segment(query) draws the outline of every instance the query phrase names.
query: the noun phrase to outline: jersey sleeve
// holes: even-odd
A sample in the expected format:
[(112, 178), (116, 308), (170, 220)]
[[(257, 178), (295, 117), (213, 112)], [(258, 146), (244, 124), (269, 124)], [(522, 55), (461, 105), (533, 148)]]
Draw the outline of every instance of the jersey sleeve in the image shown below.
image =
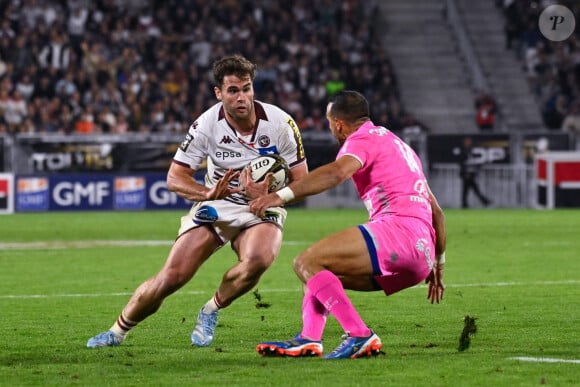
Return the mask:
[(360, 162), (363, 167), (368, 163), (370, 156), (368, 150), (372, 148), (367, 142), (369, 137), (354, 135), (350, 135), (342, 146), (337, 154), (336, 159), (337, 159), (345, 155), (349, 155), (356, 158)]
[(174, 156), (174, 161), (197, 171), (206, 159), (208, 154), (209, 142), (206, 132), (207, 121), (203, 114), (200, 118), (191, 124), (185, 137), (181, 144), (179, 146)]
[(280, 149), (279, 147), (280, 154), (287, 162), (288, 166), (291, 168), (294, 166), (299, 164), (305, 160), (305, 153), (302, 138), (298, 127), (293, 119), (290, 115), (286, 114), (280, 124), (282, 128), (282, 134), (280, 140)]

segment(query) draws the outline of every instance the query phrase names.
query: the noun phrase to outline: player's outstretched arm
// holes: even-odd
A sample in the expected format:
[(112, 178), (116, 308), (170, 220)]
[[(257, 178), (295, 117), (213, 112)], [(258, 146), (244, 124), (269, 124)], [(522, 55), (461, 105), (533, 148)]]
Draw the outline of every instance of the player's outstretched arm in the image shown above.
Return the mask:
[(428, 292), (427, 297), (431, 304), (435, 303), (440, 303), (444, 296), (445, 286), (443, 282), (443, 277), (444, 269), (443, 264), (436, 263), (431, 272), (425, 281), (428, 286)]
[(293, 201), (301, 200), (308, 196), (320, 193), (336, 186), (343, 182), (352, 176), (361, 166), (360, 162), (352, 156), (343, 156), (335, 161), (317, 168), (311, 172), (291, 183), (286, 187), (274, 193), (260, 197), (250, 202), (250, 210), (258, 216), (262, 216), (267, 208), (284, 204)]
[(434, 301), (438, 303), (443, 299), (445, 288), (443, 280), (445, 260), (446, 238), (445, 220), (443, 212), (430, 188), (428, 192), (430, 197), (432, 212), (432, 220), (436, 235), (435, 256), (435, 264), (431, 272), (425, 281), (428, 285), (428, 292), (427, 297), (433, 305)]
[(436, 198), (428, 186), (428, 193), (430, 197), (431, 206), (432, 212), (432, 220), (436, 235), (436, 250), (435, 252), (436, 256), (440, 256), (445, 253), (446, 249), (446, 236), (445, 219), (443, 211), (439, 205)]

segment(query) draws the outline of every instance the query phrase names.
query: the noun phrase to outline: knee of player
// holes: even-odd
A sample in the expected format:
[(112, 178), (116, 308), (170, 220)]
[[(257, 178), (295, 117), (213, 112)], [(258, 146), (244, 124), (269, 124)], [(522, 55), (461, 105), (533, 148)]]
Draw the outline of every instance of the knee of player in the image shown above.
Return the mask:
[(154, 283), (156, 287), (157, 292), (165, 295), (169, 295), (186, 284), (191, 277), (187, 275), (176, 270), (165, 270), (158, 274)]
[(311, 269), (312, 267), (312, 259), (310, 259), (306, 253), (301, 253), (301, 254), (295, 257), (293, 261), (293, 268), (295, 272), (300, 278), (304, 278), (304, 273), (308, 273), (312, 271)]
[(274, 256), (257, 256), (246, 260), (246, 270), (244, 271), (246, 276), (251, 277), (260, 276), (270, 267), (273, 262), (275, 258)]

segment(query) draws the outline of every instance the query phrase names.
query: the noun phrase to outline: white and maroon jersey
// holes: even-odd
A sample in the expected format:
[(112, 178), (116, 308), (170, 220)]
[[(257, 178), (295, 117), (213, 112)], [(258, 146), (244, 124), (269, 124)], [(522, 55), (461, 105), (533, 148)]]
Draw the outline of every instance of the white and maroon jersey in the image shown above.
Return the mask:
[(419, 157), (406, 143), (386, 128), (374, 125), (371, 121), (367, 121), (355, 132), (348, 137), (337, 154), (337, 158), (347, 155), (351, 155), (360, 161), (363, 167), (353, 174), (352, 178), (360, 197), (363, 201), (369, 213), (369, 217), (372, 221), (383, 216), (396, 215), (414, 217), (424, 220), (431, 227), (432, 235), (435, 235), (432, 226), (432, 213), (426, 180)]
[[(306, 160), (302, 141), (298, 127), (291, 116), (276, 106), (254, 100), (254, 105), (256, 116), (256, 124), (252, 133), (245, 136), (240, 136), (233, 127), (229, 125), (225, 117), (225, 111), (221, 102), (208, 109), (190, 126), (187, 134), (174, 156), (173, 162), (197, 171), (207, 159), (207, 170), (205, 181), (206, 187), (213, 187), (218, 179), (222, 177), (228, 169), (241, 170), (252, 160), (260, 155), (276, 153), (285, 159), (290, 169)], [(235, 194), (225, 199), (241, 204), (247, 204), (247, 200), (243, 195)], [(232, 185), (236, 186), (240, 183), (233, 180)]]

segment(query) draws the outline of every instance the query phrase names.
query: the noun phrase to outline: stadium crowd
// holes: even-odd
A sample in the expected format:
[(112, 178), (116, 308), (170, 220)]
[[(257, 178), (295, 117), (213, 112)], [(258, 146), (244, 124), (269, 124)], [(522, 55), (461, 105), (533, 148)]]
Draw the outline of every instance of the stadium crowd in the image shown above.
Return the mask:
[[(577, 27), (575, 31), (567, 40), (558, 42), (545, 39), (539, 29), (538, 20), (542, 11), (555, 2), (543, 0), (497, 0), (497, 5), (502, 7), (505, 17), (506, 49), (514, 50), (520, 59), (526, 72), (533, 92), (540, 103), (544, 123), (549, 129), (569, 131), (580, 136), (580, 31)], [(580, 2), (572, 0), (562, 0), (557, 3), (566, 7), (575, 15), (580, 15)]]
[(211, 73), (211, 62), (225, 54), (239, 53), (259, 64), (255, 85), (256, 99), (276, 104), (292, 114), (302, 131), (327, 131), (324, 110), (329, 96), (345, 88), (359, 90), (367, 96), (374, 110), (372, 114), (378, 122), (388, 123), (391, 129), (398, 130), (405, 119), (389, 58), (374, 29), (378, 12), (364, 0), (296, 0), (292, 2), (265, 0), (226, 0), (213, 2), (202, 0), (126, 0), (9, 0), (0, 3), (0, 133), (98, 133), (157, 132), (176, 133), (185, 132), (190, 123), (203, 111), (216, 102)]

